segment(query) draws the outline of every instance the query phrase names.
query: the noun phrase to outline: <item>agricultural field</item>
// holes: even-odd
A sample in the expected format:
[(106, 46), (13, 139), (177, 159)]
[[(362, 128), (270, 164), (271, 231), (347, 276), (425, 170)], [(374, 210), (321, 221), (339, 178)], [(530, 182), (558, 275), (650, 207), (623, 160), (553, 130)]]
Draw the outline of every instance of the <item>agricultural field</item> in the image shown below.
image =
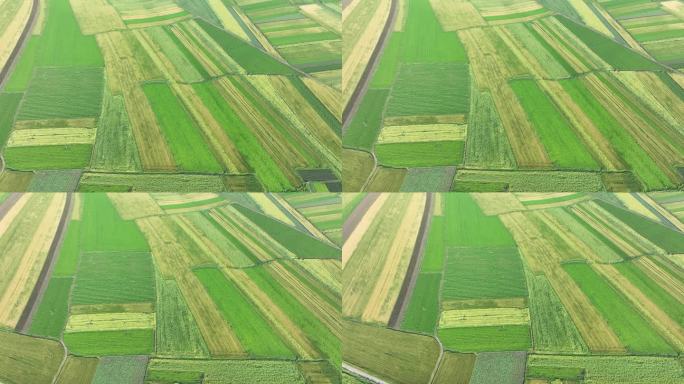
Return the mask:
[[(28, 1), (6, 0), (0, 1), (0, 122), (1, 189), (6, 191), (101, 192), (279, 192), (292, 191), (341, 192), (341, 66), (342, 34), (340, 5), (333, 1), (255, 0), (222, 1), (218, 0), (44, 0)], [(59, 183), (62, 174), (69, 173), (73, 182)]]
[(0, 376), (0, 382), (10, 384), (37, 383), (116, 383), (127, 384), (158, 383), (339, 383), (342, 335), (340, 265), (341, 195), (328, 193), (291, 196), (272, 194), (93, 193), (85, 194), (47, 193), (5, 193), (0, 196)]
[(469, 384), (509, 383), (513, 384), (600, 383), (612, 384), (681, 383), (684, 373), (680, 358), (684, 348), (684, 235), (683, 222), (671, 212), (683, 196), (676, 193), (572, 193), (411, 193), (359, 194), (351, 197), (344, 227), (345, 239), (342, 255), (343, 372), (350, 382)]
[(684, 185), (684, 73), (684, 3), (679, 0), (377, 0), (371, 1), (351, 0), (343, 8), (344, 37), (350, 41), (343, 49), (343, 161), (355, 165), (343, 168), (344, 191), (431, 192), (450, 191), (465, 192), (627, 192), (680, 190)]

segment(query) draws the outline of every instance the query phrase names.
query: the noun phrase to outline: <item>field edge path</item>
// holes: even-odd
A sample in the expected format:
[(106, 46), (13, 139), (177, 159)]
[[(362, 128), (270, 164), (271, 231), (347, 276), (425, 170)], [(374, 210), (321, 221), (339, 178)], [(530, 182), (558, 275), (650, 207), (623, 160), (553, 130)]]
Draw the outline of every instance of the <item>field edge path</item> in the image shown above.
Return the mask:
[(67, 193), (64, 207), (55, 235), (51, 244), (45, 261), (29, 299), (16, 325), (15, 330), (20, 333), (25, 333), (29, 327), (46, 290), (59, 252), (63, 241), (66, 227), (71, 216), (72, 208), (72, 193)]

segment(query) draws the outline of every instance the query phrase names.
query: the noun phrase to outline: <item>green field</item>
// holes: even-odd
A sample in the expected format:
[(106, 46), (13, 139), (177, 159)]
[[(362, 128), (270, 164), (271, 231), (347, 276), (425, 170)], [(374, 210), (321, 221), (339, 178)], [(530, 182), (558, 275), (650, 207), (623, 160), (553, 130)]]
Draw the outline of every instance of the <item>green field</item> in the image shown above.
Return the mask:
[(239, 340), (249, 354), (285, 358), (294, 357), (292, 352), (273, 328), (269, 325), (267, 321), (230, 280), (223, 275), (220, 270), (212, 268), (195, 269), (194, 274), (198, 277), (226, 320), (235, 331)]
[(121, 218), (109, 198), (104, 194), (82, 194), (83, 204), (83, 218), (80, 226), (81, 250), (85, 252), (101, 252), (105, 251), (118, 252), (141, 252), (150, 250), (147, 242), (135, 223), (131, 221), (126, 221)]
[(92, 145), (86, 144), (68, 144), (70, 145), (48, 146), (38, 146), (10, 147), (5, 149), (4, 154), (5, 163), (8, 168), (17, 170), (60, 169), (72, 169), (85, 167), (89, 164), (92, 150)]
[(441, 329), (438, 332), (438, 337), (446, 349), (461, 352), (506, 351), (513, 351), (526, 350), (531, 347), (530, 330), (528, 326), (522, 325), (510, 325), (508, 326), (468, 327)]
[(77, 354), (87, 356), (143, 355), (152, 353), (154, 350), (154, 330), (123, 330), (121, 331), (77, 332), (78, 333), (65, 333), (63, 337), (65, 344), (70, 351)]
[(29, 331), (33, 335), (49, 337), (59, 339), (66, 323), (68, 315), (69, 296), (72, 286), (73, 278), (69, 277), (56, 278), (50, 280), (40, 304), (31, 324)]
[(636, 310), (599, 275), (587, 264), (579, 263), (563, 264), (563, 267), (572, 277), (589, 298), (621, 340), (630, 351), (636, 353), (647, 353), (670, 354), (675, 353), (672, 348)]
[(148, 252), (111, 252), (101, 251), (90, 253), (82, 253), (71, 297), (72, 304), (84, 304), (153, 302), (155, 295), (153, 266), (151, 256)]
[(408, 306), (401, 325), (401, 328), (408, 331), (414, 331), (429, 334), (433, 334), (439, 317), (439, 293), (442, 274), (438, 273), (419, 273), (416, 284), (411, 295), (411, 300)]
[(275, 240), (281, 243), (297, 257), (302, 258), (311, 258), (338, 259), (341, 255), (339, 249), (323, 242), (311, 236), (269, 217), (245, 208), (239, 205), (235, 205), (235, 208), (255, 223)]
[(156, 332), (156, 345), (155, 349), (158, 354), (179, 357), (205, 357), (209, 354), (199, 329), (175, 281), (171, 280), (158, 281), (157, 304), (157, 310), (158, 316)]
[(447, 258), (444, 275), (444, 281), (441, 292), (443, 298), (459, 300), (476, 299), (487, 299), (509, 297), (527, 297), (527, 291), (523, 269), (517, 249), (513, 248), (488, 248), (482, 247), (470, 248), (450, 248), (447, 252)]
[(163, 83), (146, 84), (144, 90), (170, 146), (175, 159), (180, 169), (193, 172), (209, 172), (219, 173), (223, 170), (206, 144), (201, 134), (168, 85)]
[(561, 168), (584, 169), (596, 169), (598, 165), (561, 113), (543, 92), (536, 82), (529, 80), (513, 81), (511, 85), (533, 124), (552, 160), (557, 167)]

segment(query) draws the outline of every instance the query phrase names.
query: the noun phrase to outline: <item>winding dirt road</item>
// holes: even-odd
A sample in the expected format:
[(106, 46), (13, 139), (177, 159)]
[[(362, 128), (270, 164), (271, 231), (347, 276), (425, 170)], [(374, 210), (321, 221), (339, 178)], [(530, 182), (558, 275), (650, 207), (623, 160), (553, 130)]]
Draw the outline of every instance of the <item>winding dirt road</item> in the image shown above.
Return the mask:
[(72, 194), (68, 193), (66, 197), (64, 208), (54, 237), (48, 252), (45, 262), (29, 299), (16, 325), (15, 330), (21, 333), (26, 332), (30, 326), (33, 318), (47, 288), (48, 283), (63, 241), (66, 227), (71, 216), (72, 206)]
[(420, 226), (409, 265), (396, 302), (388, 323), (389, 328), (398, 329), (404, 316), (405, 311), (416, 283), (417, 277), (420, 270), (419, 266), (423, 256), (429, 228), (431, 221), (433, 205), (433, 193), (427, 193), (426, 201)]
[(390, 12), (377, 44), (374, 49), (359, 82), (356, 87), (343, 111), (343, 124), (342, 131), (345, 133), (352, 118), (355, 114), (369, 86), (370, 80), (378, 65), (383, 52), (390, 35), (396, 19), (398, 4), (398, 0), (391, 0)]

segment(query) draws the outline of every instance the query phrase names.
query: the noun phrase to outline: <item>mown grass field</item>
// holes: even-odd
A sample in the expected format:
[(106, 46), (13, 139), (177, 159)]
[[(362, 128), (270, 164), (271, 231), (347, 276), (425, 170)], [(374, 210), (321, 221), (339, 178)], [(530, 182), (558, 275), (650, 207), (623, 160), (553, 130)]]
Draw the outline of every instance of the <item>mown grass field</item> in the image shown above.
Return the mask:
[[(592, 194), (576, 193), (433, 193), (429, 220), (419, 236), (425, 239), (412, 244), (404, 257), (411, 266), (391, 280), (382, 274), (369, 274), (369, 268), (389, 262), (396, 247), (381, 248), (387, 238), (395, 238), (403, 209), (407, 210), (411, 200), (399, 194), (365, 194), (356, 206), (366, 208), (362, 218), (354, 217), (355, 228), (348, 236), (343, 253), (343, 317), (349, 329), (343, 341), (343, 371), (360, 380), (367, 376), (397, 382), (430, 382), (416, 375), (429, 371), (436, 382), (462, 383), (651, 382), (677, 383), (684, 372), (678, 361), (683, 345), (681, 302), (682, 270), (679, 250), (674, 245), (682, 223), (670, 211), (681, 205), (680, 193)], [(368, 295), (364, 290), (346, 287), (361, 275), (374, 305), (391, 308), (392, 315), (386, 318), (368, 316), (374, 308), (364, 308), (360, 315), (346, 304), (361, 301)], [(386, 287), (398, 279), (406, 290), (394, 297)], [(360, 246), (369, 250), (363, 264), (357, 261)], [(436, 358), (426, 347), (435, 344), (442, 357)], [(369, 238), (358, 242), (360, 227)], [(415, 371), (403, 372), (404, 363)], [(413, 222), (413, 228), (418, 229), (421, 223)], [(385, 294), (385, 301), (374, 297)], [(421, 349), (424, 357), (415, 356)]]
[[(440, 0), (422, 0), (400, 5), (386, 15), (383, 1), (362, 6), (349, 5), (350, 13), (343, 23), (350, 28), (351, 46), (359, 47), (359, 53), (346, 53), (352, 83), (344, 95), (351, 95), (369, 49), (357, 41), (365, 32), (370, 47), (378, 47), (378, 65), (369, 67), (369, 84), (356, 99), (343, 98), (348, 114), (342, 143), (345, 149), (371, 151), (377, 159), (374, 172), (359, 168), (348, 191), (406, 191), (515, 192), (558, 191), (617, 192), (675, 190), (681, 187), (684, 138), (681, 133), (682, 106), (682, 62), (681, 6), (677, 3), (645, 1), (617, 1), (565, 2), (554, 0), (533, 0), (516, 2), (467, 0), (454, 3)], [(434, 124), (459, 124), (467, 128), (463, 136), (446, 144), (435, 134), (424, 133), (424, 128)], [(402, 126), (409, 131), (401, 145), (384, 143), (385, 129)], [(377, 179), (390, 166), (395, 173), (421, 174), (421, 184), (410, 178)], [(493, 181), (466, 180), (458, 175), (483, 172), (492, 174)], [(359, 24), (372, 19), (382, 21), (370, 28)], [(387, 22), (387, 37), (376, 41)], [(532, 173), (544, 179), (542, 188)], [(447, 173), (454, 166), (456, 173)]]
[[(337, 194), (303, 194), (292, 200), (290, 196), (254, 194), (194, 194), (168, 193), (108, 194), (96, 193), (71, 195), (68, 206), (66, 193), (0, 195), (0, 208), (8, 212), (2, 219), (5, 230), (0, 237), (3, 271), (0, 275), (1, 322), (0, 382), (109, 383), (116, 379), (131, 382), (195, 382), (200, 379), (216, 382), (248, 383), (257, 380), (288, 383), (336, 382), (341, 356), (340, 306), (340, 247), (332, 240), (341, 235), (341, 196)], [(61, 221), (63, 233), (56, 232)]]
[[(257, 4), (185, 1), (181, 3), (153, 0), (136, 4), (126, 1), (90, 4), (80, 0), (49, 0), (46, 4), (0, 94), (0, 151), (7, 171), (27, 171), (24, 176), (37, 182), (8, 184), (8, 189), (38, 191), (122, 192), (127, 191), (256, 191), (339, 190), (341, 178), (341, 119), (337, 99), (341, 94), (341, 9), (331, 2), (263, 2)], [(43, 177), (43, 171), (70, 170), (108, 179), (97, 182), (84, 176), (69, 184)], [(15, 34), (24, 27), (20, 18), (15, 22), (1, 21), (9, 46), (0, 53), (3, 62), (14, 46)], [(42, 133), (41, 139), (28, 144), (15, 141), (23, 129), (61, 129)], [(301, 177), (299, 169), (317, 169), (334, 175), (324, 184)], [(31, 8), (11, 2), (12, 11), (23, 13)], [(89, 131), (88, 141), (73, 134), (76, 128)], [(185, 179), (181, 189), (177, 179)]]

